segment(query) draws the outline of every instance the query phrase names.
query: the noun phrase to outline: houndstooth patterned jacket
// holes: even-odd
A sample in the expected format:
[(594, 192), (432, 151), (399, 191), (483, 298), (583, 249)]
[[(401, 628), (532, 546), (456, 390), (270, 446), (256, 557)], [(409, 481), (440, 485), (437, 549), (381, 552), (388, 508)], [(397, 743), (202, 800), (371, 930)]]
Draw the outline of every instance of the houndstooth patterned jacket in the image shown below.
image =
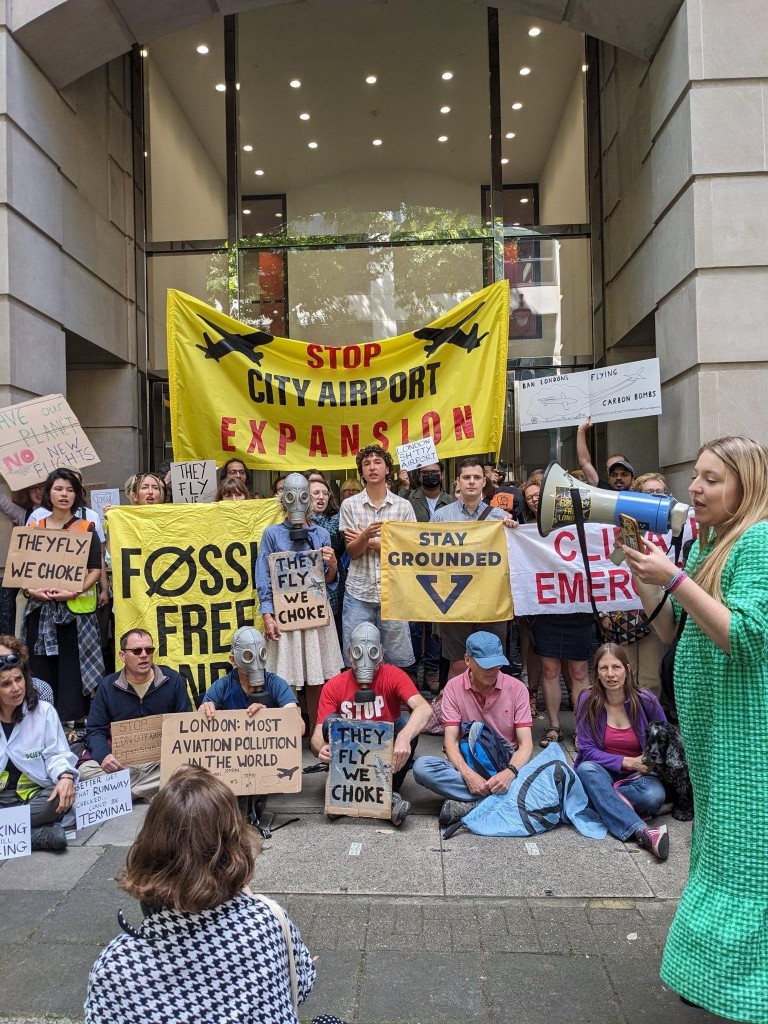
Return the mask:
[[(171, 910), (159, 911), (146, 918), (135, 936), (123, 934), (113, 939), (101, 953), (91, 970), (85, 1007), (85, 1024), (208, 1024), (299, 1024), (291, 1000), (287, 949), (280, 922), (264, 904), (244, 893), (212, 909), (193, 914)], [(303, 1003), (314, 984), (316, 973), (309, 950), (302, 941), (297, 927), (290, 922), (296, 965), (299, 999)]]

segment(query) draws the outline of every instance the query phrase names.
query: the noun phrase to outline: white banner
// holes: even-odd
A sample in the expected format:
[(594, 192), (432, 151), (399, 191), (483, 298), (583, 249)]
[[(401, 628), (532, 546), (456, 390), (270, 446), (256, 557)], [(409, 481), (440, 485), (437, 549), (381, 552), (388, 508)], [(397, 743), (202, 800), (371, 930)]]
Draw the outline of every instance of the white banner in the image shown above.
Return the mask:
[(577, 425), (589, 415), (594, 423), (661, 414), (659, 362), (657, 358), (579, 372), (556, 375), (515, 382), (522, 431)]
[(31, 855), (31, 830), (30, 809), (29, 804), (16, 806), (0, 809), (0, 860), (11, 859)]
[(86, 780), (79, 781), (76, 785), (75, 811), (76, 815), (76, 830), (80, 830), (132, 811), (132, 802), (129, 770), (123, 770)]
[[(515, 615), (560, 614), (571, 612), (592, 612), (587, 589), (586, 575), (575, 526), (560, 528), (545, 538), (540, 537), (535, 523), (505, 531), (508, 548), (511, 585)], [(619, 529), (611, 525), (586, 524), (585, 529), (593, 595), (599, 611), (619, 611), (641, 608), (641, 603), (628, 568), (625, 564), (617, 566), (609, 559)], [(646, 539), (661, 546), (672, 557), (672, 534), (663, 535), (648, 533)], [(695, 536), (696, 521), (690, 518), (683, 537), (683, 543)]]

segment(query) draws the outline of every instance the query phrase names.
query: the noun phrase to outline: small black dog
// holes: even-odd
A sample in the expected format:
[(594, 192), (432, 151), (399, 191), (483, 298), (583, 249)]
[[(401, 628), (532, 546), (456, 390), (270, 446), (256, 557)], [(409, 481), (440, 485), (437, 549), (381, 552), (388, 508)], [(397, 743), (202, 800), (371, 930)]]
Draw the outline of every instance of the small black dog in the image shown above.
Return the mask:
[(673, 802), (672, 816), (678, 820), (685, 821), (692, 820), (694, 816), (693, 795), (685, 753), (684, 746), (677, 727), (669, 722), (655, 722), (648, 725), (644, 751), (642, 757), (643, 763), (651, 767), (665, 786)]

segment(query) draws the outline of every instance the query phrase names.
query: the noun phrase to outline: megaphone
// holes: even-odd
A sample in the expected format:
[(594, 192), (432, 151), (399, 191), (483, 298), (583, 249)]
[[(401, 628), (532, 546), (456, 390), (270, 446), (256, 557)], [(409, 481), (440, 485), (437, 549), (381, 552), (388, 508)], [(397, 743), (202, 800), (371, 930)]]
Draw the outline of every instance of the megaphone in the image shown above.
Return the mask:
[(689, 507), (670, 496), (628, 491), (606, 490), (577, 480), (554, 460), (548, 465), (541, 483), (537, 519), (538, 531), (543, 538), (560, 527), (572, 525), (576, 522), (573, 505), (572, 490), (578, 490), (584, 522), (619, 525), (619, 514), (626, 514), (636, 519), (642, 530), (662, 534), (672, 531), (673, 536), (678, 537), (687, 522)]

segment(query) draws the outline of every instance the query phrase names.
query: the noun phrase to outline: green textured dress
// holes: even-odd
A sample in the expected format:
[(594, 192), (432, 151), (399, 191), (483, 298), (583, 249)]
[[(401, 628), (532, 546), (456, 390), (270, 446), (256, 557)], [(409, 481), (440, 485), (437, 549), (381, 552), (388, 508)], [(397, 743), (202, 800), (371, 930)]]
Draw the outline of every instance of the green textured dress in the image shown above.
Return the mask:
[[(695, 819), (689, 877), (668, 936), (661, 969), (662, 980), (685, 998), (728, 1019), (768, 1024), (768, 521), (751, 526), (734, 546), (720, 578), (724, 602), (731, 612), (730, 655), (725, 654), (688, 618), (678, 646), (675, 663), (675, 694), (694, 791)], [(697, 541), (692, 550), (687, 569), (691, 575), (701, 558)]]

